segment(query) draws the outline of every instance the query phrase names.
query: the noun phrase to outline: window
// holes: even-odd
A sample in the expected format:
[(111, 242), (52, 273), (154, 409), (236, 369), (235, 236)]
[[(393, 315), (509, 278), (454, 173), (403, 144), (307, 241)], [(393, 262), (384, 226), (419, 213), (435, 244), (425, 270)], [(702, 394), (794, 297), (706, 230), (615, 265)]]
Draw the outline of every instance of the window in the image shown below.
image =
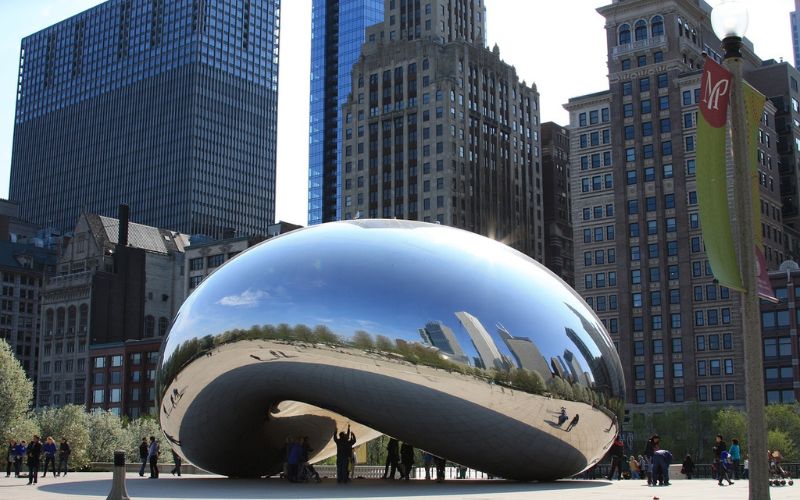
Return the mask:
[(652, 342), (652, 350), (653, 354), (662, 354), (664, 353), (663, 346), (663, 340), (661, 339), (654, 339)]
[(671, 132), (671, 120), (668, 118), (663, 118), (659, 120), (660, 129), (660, 133), (667, 133)]
[(719, 376), (721, 372), (720, 360), (718, 359), (714, 359), (709, 361), (709, 372), (711, 376)]
[(697, 375), (700, 376), (707, 376), (707, 361), (705, 360), (699, 360), (697, 363)]
[(665, 73), (657, 75), (657, 85), (659, 89), (664, 89), (668, 87), (668, 75)]
[(673, 379), (674, 378), (681, 378), (684, 376), (683, 369), (683, 363), (681, 362), (676, 362), (672, 364)]
[(650, 79), (646, 77), (647, 78), (643, 78), (639, 79), (639, 91), (642, 92), (646, 92), (650, 90)]
[(632, 82), (628, 81), (622, 83), (622, 94), (623, 96), (627, 96), (632, 95)]
[(698, 386), (698, 400), (701, 401), (707, 401), (708, 399), (708, 393), (707, 386)]
[(662, 144), (662, 156), (671, 156), (673, 153), (672, 146), (672, 142), (670, 141), (663, 141)]
[(216, 254), (207, 257), (207, 267), (212, 268), (219, 267), (224, 261), (224, 254)]
[(641, 284), (641, 270), (636, 269), (631, 271), (631, 284)]
[(639, 213), (638, 206), (638, 200), (634, 199), (628, 201), (628, 214), (630, 215)]
[(624, 103), (623, 106), (623, 115), (626, 119), (627, 118), (633, 117), (633, 104), (631, 103)]
[(651, 22), (651, 32), (653, 37), (664, 36), (664, 29), (663, 18), (660, 16), (655, 16)]
[(618, 45), (623, 45), (631, 43), (631, 34), (630, 25), (626, 24), (622, 24), (619, 29), (618, 40)]
[(97, 389), (93, 391), (92, 403), (103, 403), (104, 401), (104, 390), (102, 389)]
[(642, 136), (644, 137), (648, 137), (653, 135), (653, 129), (652, 122), (648, 121), (642, 123)]
[(641, 256), (640, 247), (638, 246), (631, 246), (630, 251), (631, 249), (631, 260), (634, 261), (639, 261), (641, 260)]
[(94, 367), (97, 368), (104, 368), (105, 366), (105, 357), (99, 356), (101, 357), (98, 357), (94, 358)]
[(645, 366), (643, 365), (636, 365), (635, 364), (634, 369), (635, 380), (645, 380)]
[(705, 337), (703, 336), (697, 336), (696, 339), (696, 350), (699, 351), (705, 351), (706, 349)]
[(674, 338), (673, 337), (671, 341), (672, 347), (672, 353), (682, 353), (682, 338), (678, 337)]
[(115, 356), (111, 356), (111, 366), (114, 367), (118, 367), (122, 366), (122, 356), (120, 355), (113, 355)]
[(635, 23), (634, 28), (634, 36), (636, 41), (646, 40), (648, 37), (648, 31), (647, 22), (643, 20), (640, 20)]
[(645, 99), (640, 101), (640, 112), (643, 114), (650, 114), (652, 111), (652, 104), (650, 100), (649, 99)]
[(731, 359), (725, 359), (724, 362), (724, 371), (726, 375), (730, 375), (734, 373), (733, 364), (733, 360)]
[(669, 101), (669, 96), (660, 96), (659, 99), (659, 110), (662, 111), (667, 110), (670, 108)]
[(634, 238), (639, 237), (639, 224), (637, 223), (630, 223), (629, 226), (629, 234), (631, 238)]
[(664, 377), (664, 365), (659, 363), (660, 364), (655, 364), (653, 365), (654, 371), (654, 378), (657, 379), (663, 379)]
[(721, 386), (717, 384), (711, 386), (711, 399), (714, 401), (718, 401), (722, 399)]

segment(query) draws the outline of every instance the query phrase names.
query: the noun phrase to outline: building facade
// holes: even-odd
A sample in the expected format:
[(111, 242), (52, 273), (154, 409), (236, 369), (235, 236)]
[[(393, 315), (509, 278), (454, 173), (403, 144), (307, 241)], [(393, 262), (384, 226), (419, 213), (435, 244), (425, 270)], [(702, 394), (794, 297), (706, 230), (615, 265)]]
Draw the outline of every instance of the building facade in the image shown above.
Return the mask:
[[(655, 409), (658, 405), (695, 400), (717, 404), (743, 405), (744, 397), (742, 331), (738, 296), (716, 283), (705, 255), (699, 221), (695, 183), (696, 127), (703, 51), (719, 61), (721, 46), (708, 21), (710, 8), (706, 3), (686, 0), (614, 2), (597, 10), (605, 17), (608, 46), (609, 90), (573, 99), (565, 106), (570, 113), (571, 154), (574, 170), (571, 181), (576, 263), (576, 289), (596, 311), (615, 341), (629, 384), (627, 402)], [(767, 102), (760, 126), (759, 177), (761, 189), (762, 230), (768, 265), (774, 270), (785, 258), (774, 106)], [(750, 70), (762, 64), (747, 45), (744, 57)]]
[(541, 125), (542, 149), (542, 170), (544, 206), (544, 225), (546, 247), (545, 252), (545, 265), (574, 288), (574, 256), (570, 191), (569, 130), (551, 121)]
[(761, 301), (761, 318), (763, 342), (765, 391), (767, 403), (790, 403), (800, 400), (800, 340), (797, 335), (800, 324), (800, 267), (795, 261), (786, 260), (777, 271), (770, 272), (770, 281), (779, 303), (775, 304), (765, 301)]
[[(83, 214), (78, 220), (72, 237), (59, 258), (56, 275), (48, 278), (43, 288), (36, 406), (60, 406), (71, 403), (107, 409), (122, 414), (124, 398), (108, 391), (123, 388), (122, 375), (95, 377), (93, 369), (106, 369), (105, 361), (96, 361), (89, 354), (95, 349), (100, 349), (101, 357), (120, 356), (125, 359), (131, 351), (130, 343), (142, 342), (151, 351), (158, 352), (161, 341), (168, 331), (170, 323), (184, 299), (183, 290), (184, 249), (188, 244), (188, 237), (180, 233), (132, 223), (120, 224), (119, 220), (93, 214)], [(121, 361), (109, 360), (111, 368), (127, 366)]]
[(383, 21), (383, 0), (312, 0), (312, 34), (309, 157), (309, 179), (308, 224), (315, 224), (341, 219), (341, 179), (340, 154), (342, 141), (341, 124), (341, 108), (351, 91), (350, 79), (352, 66), (358, 59), (367, 27)]
[(385, 1), (385, 21), (368, 29), (361, 57), (352, 69), (353, 90), (341, 113), (344, 136), (342, 152), (342, 218), (403, 218), (451, 225), (499, 240), (541, 261), (544, 257), (539, 110), (537, 89), (520, 81), (513, 67), (500, 59), (498, 48), (485, 49), (485, 9), (481, 0), (444, 3)]
[(274, 219), (279, 27), (279, 0), (220, 1), (111, 0), (23, 39), (21, 48), (9, 198), (19, 204), (22, 219), (68, 231), (83, 211), (113, 216), (120, 202), (137, 207), (139, 220), (150, 225), (218, 237), (232, 229), (243, 235), (263, 232)]

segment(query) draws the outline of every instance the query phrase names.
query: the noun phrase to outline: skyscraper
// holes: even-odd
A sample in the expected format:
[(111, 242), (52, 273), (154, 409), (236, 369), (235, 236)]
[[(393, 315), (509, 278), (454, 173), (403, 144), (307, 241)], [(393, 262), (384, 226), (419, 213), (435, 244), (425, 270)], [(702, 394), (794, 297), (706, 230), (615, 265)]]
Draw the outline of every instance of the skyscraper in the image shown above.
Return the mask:
[(507, 367), (505, 362), (491, 336), (482, 324), (478, 318), (464, 311), (454, 313), (468, 334), (478, 355), (475, 360), (477, 366), (486, 369), (502, 369)]
[(426, 324), (424, 328), (419, 329), (420, 334), (424, 342), (432, 346), (437, 348), (449, 358), (456, 362), (465, 363), (469, 362), (454, 333), (448, 326), (439, 321), (433, 321)]
[(81, 211), (112, 215), (121, 201), (131, 205), (141, 223), (192, 233), (214, 235), (263, 233), (274, 219), (279, 26), (279, 0), (245, 0), (231, 3), (220, 0), (167, 1), (163, 0), (111, 0), (22, 39), (11, 171), (10, 198), (20, 204), (20, 217), (65, 230), (71, 229)]
[(309, 224), (316, 224), (340, 219), (341, 187), (340, 153), (342, 140), (341, 125), (341, 108), (351, 91), (350, 77), (353, 64), (358, 60), (366, 29), (370, 25), (383, 21), (383, 0), (313, 0), (312, 11), (312, 34), (309, 159)]
[[(612, 336), (626, 373), (628, 402), (657, 409), (652, 403), (677, 403), (694, 400), (716, 404), (744, 404), (744, 375), (741, 321), (738, 296), (716, 283), (705, 253), (699, 219), (696, 186), (696, 123), (704, 52), (721, 61), (721, 44), (710, 27), (708, 3), (691, 0), (667, 0), (660, 2), (615, 0), (597, 11), (605, 17), (608, 48), (609, 90), (569, 100), (572, 165), (571, 185), (575, 239), (576, 289), (597, 313)], [(784, 258), (784, 231), (781, 222), (780, 178), (777, 165), (775, 106), (766, 104), (760, 125), (759, 166), (761, 219), (765, 253), (770, 268), (776, 268)], [(762, 65), (748, 41), (744, 49), (747, 72)]]
[(542, 261), (544, 250), (538, 91), (519, 79), (513, 66), (501, 61), (499, 48), (485, 48), (485, 11), (482, 0), (461, 0), (444, 3), (385, 0), (384, 22), (369, 28), (361, 56), (352, 69), (353, 89), (342, 111), (343, 142), (341, 152), (342, 178), (341, 218), (399, 218), (443, 223), (494, 238)]
[(574, 260), (569, 177), (569, 133), (567, 129), (553, 122), (546, 122), (541, 127), (544, 212), (544, 225), (546, 246), (544, 263), (547, 267), (574, 288)]

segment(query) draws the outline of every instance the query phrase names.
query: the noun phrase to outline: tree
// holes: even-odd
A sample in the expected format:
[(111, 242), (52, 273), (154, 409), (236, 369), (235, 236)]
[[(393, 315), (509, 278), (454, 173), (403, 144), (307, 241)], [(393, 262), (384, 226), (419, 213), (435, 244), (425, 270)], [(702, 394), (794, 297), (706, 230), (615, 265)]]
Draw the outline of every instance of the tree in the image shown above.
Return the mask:
[(26, 418), (33, 398), (33, 386), (31, 381), (27, 378), (21, 365), (14, 355), (6, 340), (0, 339), (0, 430), (3, 434), (3, 442), (7, 442), (9, 438), (22, 439), (30, 439), (30, 437), (25, 437), (9, 434), (9, 432), (21, 432), (27, 424), (23, 422)]
[(76, 405), (68, 405), (61, 408), (45, 408), (37, 411), (35, 416), (43, 437), (51, 436), (55, 439), (56, 443), (60, 443), (61, 438), (66, 438), (71, 445), (70, 465), (78, 470), (87, 466), (90, 460), (88, 452), (91, 442), (88, 429), (88, 417), (83, 407)]
[(122, 450), (126, 449), (127, 439), (127, 434), (123, 428), (121, 419), (116, 415), (110, 412), (99, 410), (95, 410), (87, 415), (88, 429), (91, 439), (90, 446), (88, 452), (89, 460), (93, 462), (109, 462), (113, 461), (114, 452), (118, 450)]
[(766, 407), (766, 424), (768, 430), (778, 430), (786, 432), (789, 436), (794, 438), (795, 440), (800, 439), (800, 406), (784, 404), (773, 404)]
[(785, 462), (796, 462), (800, 457), (797, 448), (787, 432), (779, 430), (768, 430), (767, 445), (769, 450), (779, 450)]
[(363, 350), (370, 350), (374, 349), (374, 343), (371, 335), (367, 331), (359, 330), (354, 333), (352, 340), (352, 344), (356, 347)]
[(122, 449), (126, 455), (126, 461), (133, 464), (139, 460), (139, 453), (138, 449), (142, 438), (147, 438), (149, 444), (149, 437), (154, 436), (159, 440), (161, 452), (160, 462), (171, 462), (172, 458), (168, 441), (162, 438), (163, 434), (158, 421), (154, 418), (150, 416), (144, 416), (129, 422), (125, 428), (125, 445)]
[(715, 431), (711, 433), (715, 436), (721, 434), (726, 443), (730, 445), (732, 439), (738, 439), (743, 454), (746, 453), (747, 443), (747, 419), (746, 415), (743, 411), (731, 408), (727, 408), (719, 411), (714, 419), (713, 424)]

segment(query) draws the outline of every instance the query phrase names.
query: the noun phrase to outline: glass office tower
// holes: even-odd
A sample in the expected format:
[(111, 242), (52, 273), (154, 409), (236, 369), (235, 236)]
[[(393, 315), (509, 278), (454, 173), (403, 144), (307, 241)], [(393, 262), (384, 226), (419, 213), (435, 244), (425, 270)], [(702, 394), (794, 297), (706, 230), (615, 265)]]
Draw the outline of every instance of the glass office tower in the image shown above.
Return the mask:
[(11, 173), (10, 199), (20, 204), (20, 217), (39, 224), (70, 230), (81, 211), (113, 215), (120, 201), (130, 204), (136, 222), (185, 232), (212, 235), (264, 233), (274, 219), (280, 0), (244, 0), (230, 3), (222, 0), (112, 0), (22, 39)]
[(350, 77), (353, 64), (358, 60), (366, 27), (383, 21), (384, 0), (313, 0), (312, 15), (312, 47), (310, 101), (309, 180), (308, 223), (315, 224), (341, 219), (341, 187), (340, 152), (342, 140), (341, 131), (341, 107), (346, 101), (351, 89)]

